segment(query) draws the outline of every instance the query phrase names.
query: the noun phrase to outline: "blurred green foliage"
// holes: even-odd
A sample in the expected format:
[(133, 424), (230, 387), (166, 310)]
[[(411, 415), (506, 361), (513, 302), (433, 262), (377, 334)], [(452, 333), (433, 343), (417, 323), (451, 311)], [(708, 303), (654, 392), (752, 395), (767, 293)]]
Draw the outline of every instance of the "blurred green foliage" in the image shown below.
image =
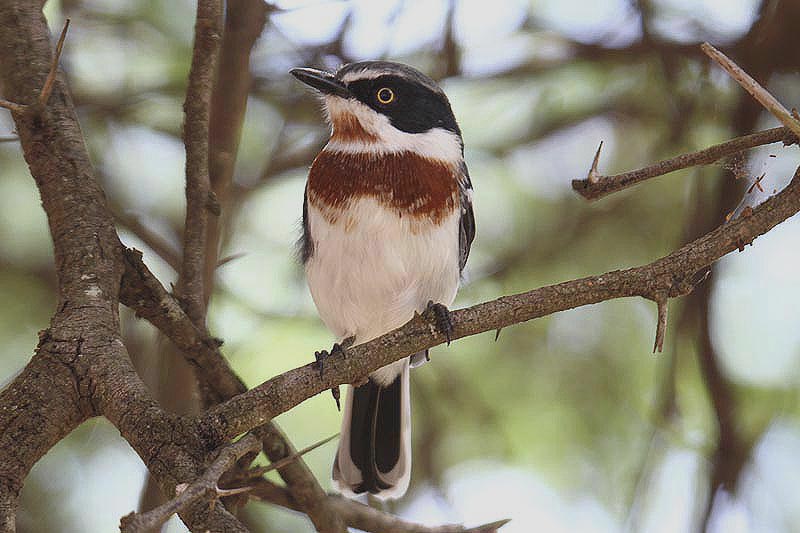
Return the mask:
[[(244, 254), (219, 268), (209, 318), (212, 332), (225, 339), (225, 354), (249, 386), (304, 363), (333, 340), (317, 318), (294, 254), (306, 170), (326, 130), (314, 98), (285, 74), (291, 66), (335, 67), (339, 62), (380, 56), (410, 63), (440, 78), (462, 127), (473, 182), (478, 232), (458, 307), (568, 279), (649, 262), (723, 219), (718, 200), (726, 188), (739, 191), (764, 171), (767, 194), (787, 182), (800, 159), (795, 151), (774, 146), (754, 151), (750, 158), (677, 173), (589, 205), (570, 191), (570, 179), (584, 176), (599, 141), (605, 141), (600, 170), (609, 173), (635, 168), (682, 151), (697, 149), (739, 133), (734, 119), (746, 105), (738, 88), (708, 66), (692, 43), (705, 39), (733, 47), (748, 45), (760, 14), (785, 8), (791, 2), (607, 2), (495, 2), (280, 2), (252, 55), (254, 81), (237, 160), (233, 204), (225, 216), (226, 235), (221, 257)], [(394, 508), (419, 521), (486, 521), (510, 516), (509, 531), (696, 531), (702, 522), (718, 437), (715, 413), (698, 359), (703, 351), (696, 298), (670, 302), (671, 319), (664, 353), (651, 356), (656, 306), (638, 299), (609, 302), (559, 314), (503, 331), (496, 343), (488, 333), (432, 350), (432, 362), (413, 373), (415, 470), (410, 494)], [(63, 60), (89, 148), (126, 243), (139, 248), (164, 284), (176, 280), (175, 271), (143, 240), (143, 232), (178, 250), (183, 214), (182, 102), (192, 43), (193, 3), (185, 0), (50, 0), (45, 9), (56, 33), (67, 15), (73, 20)], [(800, 531), (800, 499), (792, 481), (800, 477), (800, 337), (796, 329), (800, 225), (792, 220), (715, 268), (708, 316), (715, 357), (735, 397), (736, 431), (752, 450), (737, 477), (737, 492), (717, 495), (711, 518), (712, 531)], [(19, 531), (109, 531), (135, 507), (146, 475), (136, 456), (107, 422), (93, 419), (74, 433), (37, 464), (23, 491)], [(0, 158), (0, 382), (10, 379), (26, 363), (53, 308), (54, 275), (46, 221), (16, 142), (2, 142)], [(317, 396), (278, 419), (298, 448), (337, 432), (340, 417), (328, 395)], [(156, 380), (170, 384), (157, 365), (165, 344), (148, 325), (123, 312), (128, 349), (141, 368), (156, 365)], [(302, 531), (310, 528), (304, 519), (262, 504), (250, 504), (245, 513), (253, 531)], [(776, 70), (771, 87), (787, 105), (800, 100), (796, 67), (789, 75)], [(307, 462), (327, 489), (334, 443), (308, 455)], [(284, 172), (265, 172), (272, 158), (308, 153)], [(14, 130), (6, 113), (0, 117), (0, 136)], [(774, 122), (762, 115), (754, 128)]]

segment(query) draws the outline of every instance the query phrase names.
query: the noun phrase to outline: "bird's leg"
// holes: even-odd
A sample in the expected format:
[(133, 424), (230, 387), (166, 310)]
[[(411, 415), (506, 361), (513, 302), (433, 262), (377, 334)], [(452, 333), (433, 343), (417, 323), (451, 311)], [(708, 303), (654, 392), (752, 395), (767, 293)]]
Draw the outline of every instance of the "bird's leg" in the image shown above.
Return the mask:
[(429, 313), (433, 318), (437, 329), (446, 337), (448, 347), (451, 340), (451, 335), (454, 329), (453, 323), (451, 317), (450, 312), (446, 306), (440, 303), (434, 303), (432, 300), (427, 303), (426, 313)]
[[(321, 379), (323, 378), (324, 370), (324, 362), (329, 356), (341, 354), (343, 358), (347, 358), (347, 349), (353, 345), (355, 339), (355, 335), (350, 337), (346, 338), (340, 343), (334, 343), (329, 353), (327, 350), (317, 351), (315, 353), (315, 358), (318, 365)], [(341, 411), (340, 404), (340, 391), (338, 385), (331, 388), (331, 392), (337, 405), (337, 410)]]

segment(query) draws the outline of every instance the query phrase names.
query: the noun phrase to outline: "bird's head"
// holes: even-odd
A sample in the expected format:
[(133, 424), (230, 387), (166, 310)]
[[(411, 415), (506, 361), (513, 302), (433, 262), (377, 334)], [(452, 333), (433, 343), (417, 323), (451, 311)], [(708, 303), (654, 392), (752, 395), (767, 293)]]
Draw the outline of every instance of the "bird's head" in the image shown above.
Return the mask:
[(297, 79), (317, 90), (322, 97), (324, 109), (332, 130), (327, 150), (385, 153), (409, 151), (435, 159), (455, 161), (463, 157), (461, 133), (445, 94), (434, 81), (415, 69), (402, 64), (384, 61), (364, 61), (343, 66), (335, 73), (307, 68), (295, 68), (290, 71)]

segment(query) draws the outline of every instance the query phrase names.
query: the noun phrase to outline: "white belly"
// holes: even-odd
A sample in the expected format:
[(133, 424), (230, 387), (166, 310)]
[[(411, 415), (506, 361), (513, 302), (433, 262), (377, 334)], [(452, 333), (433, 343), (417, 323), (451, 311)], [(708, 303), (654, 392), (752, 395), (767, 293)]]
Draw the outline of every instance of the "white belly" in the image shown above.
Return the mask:
[(312, 296), (324, 323), (340, 340), (354, 335), (357, 344), (364, 343), (404, 324), (417, 312), (423, 311), (430, 300), (450, 306), (455, 297), (459, 284), (458, 209), (437, 225), (416, 218), (399, 216), (398, 212), (384, 207), (372, 198), (362, 198), (351, 203), (346, 213), (341, 214), (333, 224), (329, 223), (310, 200), (308, 207), (308, 222), (313, 244), (313, 254), (306, 264), (306, 274)]

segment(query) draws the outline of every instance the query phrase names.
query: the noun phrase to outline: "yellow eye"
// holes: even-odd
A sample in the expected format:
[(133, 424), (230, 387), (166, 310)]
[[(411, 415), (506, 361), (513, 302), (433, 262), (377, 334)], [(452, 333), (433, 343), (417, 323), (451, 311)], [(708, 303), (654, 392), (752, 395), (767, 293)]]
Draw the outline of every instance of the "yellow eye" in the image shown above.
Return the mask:
[(385, 87), (378, 90), (376, 94), (377, 100), (382, 104), (388, 104), (392, 102), (395, 98), (395, 93), (390, 89)]

